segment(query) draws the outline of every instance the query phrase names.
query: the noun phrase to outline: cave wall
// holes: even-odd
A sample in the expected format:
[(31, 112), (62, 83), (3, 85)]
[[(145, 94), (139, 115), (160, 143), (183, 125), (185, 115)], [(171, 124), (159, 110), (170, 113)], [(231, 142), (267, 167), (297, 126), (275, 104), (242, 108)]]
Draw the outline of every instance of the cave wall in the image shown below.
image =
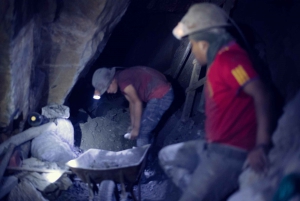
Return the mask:
[[(249, 30), (255, 34), (261, 45), (259, 48), (261, 53), (265, 59), (271, 75), (272, 81), (286, 102), (292, 99), (296, 93), (300, 88), (300, 58), (298, 55), (300, 51), (300, 41), (299, 37), (300, 33), (300, 25), (298, 21), (300, 18), (300, 2), (296, 0), (268, 0), (264, 1), (256, 0), (245, 0), (243, 1), (237, 1), (237, 2), (232, 14), (233, 19), (242, 27), (247, 26)], [(255, 44), (250, 39), (250, 45), (254, 46)], [(246, 35), (250, 31), (244, 30)]]
[(36, 28), (34, 21), (34, 8), (32, 0), (22, 1), (18, 1), (2, 0), (0, 6), (0, 78), (1, 82), (0, 93), (0, 127), (6, 126), (23, 111), (26, 113), (28, 107), (28, 103), (30, 86), (30, 80), (32, 69), (32, 65), (34, 54), (34, 31)]
[(63, 0), (49, 1), (51, 0), (2, 0), (0, 6), (0, 78), (1, 82), (0, 95), (0, 128), (7, 128), (13, 120), (20, 117), (25, 119), (29, 111), (33, 111), (40, 107), (50, 103), (55, 103), (62, 104), (75, 83), (82, 70), (90, 65), (99, 55), (102, 51), (112, 31), (127, 10), (129, 0), (89, 0), (85, 1), (77, 0), (73, 1)]

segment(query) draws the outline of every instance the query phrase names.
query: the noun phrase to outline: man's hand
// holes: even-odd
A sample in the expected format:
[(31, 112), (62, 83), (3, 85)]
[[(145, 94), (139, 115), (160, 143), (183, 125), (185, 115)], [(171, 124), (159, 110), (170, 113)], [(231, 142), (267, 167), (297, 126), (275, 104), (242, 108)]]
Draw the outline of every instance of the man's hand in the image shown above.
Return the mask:
[(257, 118), (257, 123), (256, 146), (248, 155), (247, 162), (254, 171), (259, 172), (263, 172), (265, 173), (268, 169), (269, 163), (266, 152), (267, 153), (270, 147), (269, 145), (271, 141), (270, 134), (270, 97), (267, 90), (265, 86), (260, 79), (255, 79), (257, 80), (253, 80), (247, 84), (243, 87), (244, 92), (252, 97), (254, 101), (256, 114)]
[(253, 170), (258, 173), (265, 173), (268, 171), (269, 167), (269, 161), (266, 153), (263, 146), (259, 146), (255, 148), (248, 154), (248, 155), (246, 163), (248, 163)]
[(131, 121), (132, 130), (130, 131), (131, 135), (131, 138), (129, 139), (133, 140), (136, 139), (139, 134), (140, 126), (142, 111), (142, 103), (138, 96), (136, 91), (134, 87), (131, 85), (127, 85), (129, 86), (125, 87), (124, 92), (125, 97), (129, 102), (130, 111)]
[(131, 133), (133, 127), (134, 126), (130, 125), (127, 130), (128, 133)]
[(139, 134), (139, 130), (135, 129), (132, 129), (130, 133), (131, 134), (130, 138), (131, 140), (135, 140), (138, 136)]

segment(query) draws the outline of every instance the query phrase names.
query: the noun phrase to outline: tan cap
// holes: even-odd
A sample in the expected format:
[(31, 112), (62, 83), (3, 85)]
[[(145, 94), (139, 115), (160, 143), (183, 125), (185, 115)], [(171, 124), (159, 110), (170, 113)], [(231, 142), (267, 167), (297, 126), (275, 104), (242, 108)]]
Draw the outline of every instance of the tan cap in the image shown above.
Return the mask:
[(97, 95), (101, 96), (108, 88), (111, 82), (112, 81), (115, 74), (115, 68), (102, 68), (98, 69), (94, 72), (92, 80), (92, 84), (98, 92), (97, 91)]
[(199, 3), (192, 6), (191, 6), (186, 14), (178, 24), (173, 30), (173, 35), (178, 39), (182, 39), (183, 37), (195, 32), (211, 28), (226, 26), (230, 25), (227, 21), (228, 17), (224, 10), (218, 6), (214, 4), (210, 3)]

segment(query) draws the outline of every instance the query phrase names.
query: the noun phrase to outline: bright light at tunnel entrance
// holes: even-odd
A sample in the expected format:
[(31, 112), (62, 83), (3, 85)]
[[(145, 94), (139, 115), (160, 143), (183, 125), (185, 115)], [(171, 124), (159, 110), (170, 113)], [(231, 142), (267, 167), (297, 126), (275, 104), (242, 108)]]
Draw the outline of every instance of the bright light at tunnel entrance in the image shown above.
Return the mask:
[(93, 98), (97, 100), (98, 100), (102, 97), (99, 95), (94, 95)]

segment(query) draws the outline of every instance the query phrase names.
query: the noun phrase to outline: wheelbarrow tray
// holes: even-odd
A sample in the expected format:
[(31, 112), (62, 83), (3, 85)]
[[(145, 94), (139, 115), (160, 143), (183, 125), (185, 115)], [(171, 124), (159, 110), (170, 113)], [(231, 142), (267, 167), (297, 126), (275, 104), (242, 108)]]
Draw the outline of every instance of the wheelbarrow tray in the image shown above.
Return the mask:
[(66, 164), (83, 182), (88, 183), (94, 182), (95, 183), (100, 183), (104, 180), (112, 180), (118, 183), (132, 183), (136, 182), (145, 164), (145, 159), (147, 154), (150, 147), (150, 144), (143, 146), (116, 152), (98, 149), (90, 149), (85, 152), (77, 158), (66, 163)]

